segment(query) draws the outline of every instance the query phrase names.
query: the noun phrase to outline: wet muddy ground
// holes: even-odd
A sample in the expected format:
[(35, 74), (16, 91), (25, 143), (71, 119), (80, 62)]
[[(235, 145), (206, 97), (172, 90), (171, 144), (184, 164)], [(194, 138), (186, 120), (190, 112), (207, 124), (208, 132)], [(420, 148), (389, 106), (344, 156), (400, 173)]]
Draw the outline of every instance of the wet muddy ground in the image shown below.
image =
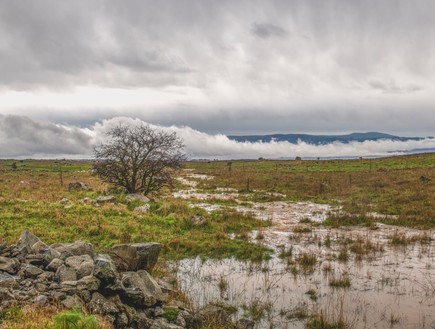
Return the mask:
[(343, 321), (350, 328), (435, 328), (435, 234), (431, 231), (423, 231), (380, 224), (369, 227), (328, 228), (311, 224), (322, 222), (330, 212), (339, 211), (329, 206), (305, 202), (285, 202), (251, 203), (239, 200), (237, 191), (227, 189), (206, 193), (196, 190), (198, 180), (213, 178), (191, 174), (183, 178), (186, 189), (175, 193), (176, 197), (184, 198), (209, 211), (213, 211), (223, 206), (212, 203), (221, 200), (233, 200), (236, 205), (226, 206), (242, 212), (249, 212), (262, 219), (271, 220), (272, 226), (259, 232), (251, 232), (252, 241), (264, 244), (275, 251), (271, 260), (260, 263), (244, 262), (232, 259), (216, 260), (184, 259), (177, 264), (180, 286), (191, 298), (196, 306), (216, 302), (237, 307), (237, 316), (245, 316), (258, 319), (256, 328), (305, 328), (307, 318), (313, 314), (321, 314), (330, 322)]

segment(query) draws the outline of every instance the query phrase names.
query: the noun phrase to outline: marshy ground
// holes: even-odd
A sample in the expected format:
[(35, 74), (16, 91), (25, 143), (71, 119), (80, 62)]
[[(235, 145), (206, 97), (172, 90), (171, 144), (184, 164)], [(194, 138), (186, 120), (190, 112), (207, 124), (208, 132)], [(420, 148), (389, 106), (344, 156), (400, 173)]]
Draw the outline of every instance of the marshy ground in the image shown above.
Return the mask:
[[(90, 163), (70, 161), (0, 161), (0, 241), (15, 242), (23, 229), (29, 229), (46, 242), (67, 242), (80, 239), (92, 242), (98, 251), (117, 243), (128, 242), (159, 241), (163, 244), (161, 272), (165, 275), (167, 261), (175, 271), (180, 287), (190, 298), (193, 308), (211, 302), (223, 305), (237, 316), (243, 315), (256, 320), (259, 328), (435, 328), (435, 269), (433, 265), (435, 254), (435, 191), (435, 153), (379, 159), (335, 160), (321, 161), (275, 161), (191, 162), (179, 174), (178, 188), (155, 199), (148, 214), (134, 214), (135, 203), (127, 201), (122, 194), (115, 194), (114, 202), (97, 206), (79, 201), (86, 197), (94, 198), (103, 195), (108, 187), (89, 173)], [(90, 191), (68, 191), (68, 182), (82, 181), (90, 186)], [(70, 199), (66, 204), (59, 201), (64, 198)]]
[(197, 181), (187, 181), (188, 177), (212, 182), (212, 177), (188, 174), (182, 181), (191, 188), (173, 194), (178, 197), (190, 200), (192, 206), (201, 207), (211, 212), (221, 209), (236, 210), (270, 222), (269, 227), (250, 232), (246, 237), (249, 241), (266, 246), (274, 250), (271, 260), (254, 263), (232, 259), (219, 260), (185, 259), (176, 263), (181, 288), (185, 291), (196, 305), (204, 305), (211, 302), (226, 306), (237, 314), (257, 319), (257, 328), (393, 328), (430, 328), (435, 326), (435, 270), (432, 266), (435, 255), (434, 233), (430, 230), (421, 230), (382, 224), (376, 221), (397, 219), (397, 216), (374, 213), (365, 213), (366, 225), (337, 227), (341, 216), (356, 216), (356, 214), (344, 213), (341, 206), (333, 206), (309, 202), (279, 201), (263, 202), (241, 201), (235, 190), (219, 188), (215, 191), (199, 192)]

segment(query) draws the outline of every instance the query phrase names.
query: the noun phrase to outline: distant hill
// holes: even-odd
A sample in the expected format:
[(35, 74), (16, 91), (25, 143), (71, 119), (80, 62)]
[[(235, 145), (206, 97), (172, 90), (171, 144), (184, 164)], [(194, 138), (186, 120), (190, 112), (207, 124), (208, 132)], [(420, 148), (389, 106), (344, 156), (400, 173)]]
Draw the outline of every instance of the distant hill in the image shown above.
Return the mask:
[(401, 137), (383, 133), (376, 132), (356, 133), (358, 132), (345, 135), (321, 135), (299, 134), (280, 134), (262, 135), (258, 135), (228, 136), (229, 139), (241, 142), (269, 142), (273, 140), (278, 141), (286, 141), (292, 143), (297, 143), (299, 140), (311, 144), (327, 144), (337, 142), (348, 143), (353, 141), (364, 142), (362, 141), (391, 140), (399, 141), (416, 140), (421, 140), (421, 137)]

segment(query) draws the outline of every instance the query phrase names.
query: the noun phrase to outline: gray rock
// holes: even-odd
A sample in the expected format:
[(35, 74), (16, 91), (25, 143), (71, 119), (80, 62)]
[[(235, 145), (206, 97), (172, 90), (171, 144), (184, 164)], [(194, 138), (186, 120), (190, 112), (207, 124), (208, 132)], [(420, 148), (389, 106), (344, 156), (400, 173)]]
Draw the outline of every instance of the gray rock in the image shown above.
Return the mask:
[(82, 278), (77, 282), (77, 289), (79, 290), (83, 290), (96, 291), (99, 289), (101, 281), (97, 278), (94, 276), (90, 275)]
[(150, 202), (150, 199), (145, 196), (145, 195), (137, 193), (132, 193), (134, 194), (128, 194), (126, 197), (127, 202), (139, 201), (142, 202), (146, 203)]
[(94, 202), (100, 204), (105, 203), (112, 202), (116, 199), (115, 198), (114, 196), (101, 196), (94, 199)]
[(51, 298), (52, 296), (53, 301), (58, 302), (58, 303), (66, 299), (67, 297), (66, 293), (58, 291), (56, 291), (51, 293)]
[(39, 292), (46, 292), (48, 289), (47, 285), (46, 285), (42, 283), (36, 283), (35, 285), (35, 289)]
[(17, 243), (17, 249), (22, 253), (26, 254), (31, 252), (32, 250), (32, 246), (36, 244), (37, 242), (41, 242), (41, 240), (33, 234), (26, 230), (21, 235)]
[(26, 263), (39, 267), (44, 265), (44, 256), (41, 252), (41, 254), (28, 254), (25, 258)]
[(36, 298), (36, 303), (39, 305), (45, 305), (47, 303), (48, 299), (46, 295), (38, 295)]
[(10, 275), (11, 274), (4, 273), (0, 273), (0, 288), (14, 288), (18, 286), (19, 285), (18, 281), (19, 277)]
[(89, 188), (88, 185), (82, 182), (73, 182), (68, 184), (68, 190), (82, 190), (86, 191), (90, 189)]
[(94, 264), (93, 275), (99, 279), (100, 279), (103, 285), (107, 285), (115, 283), (115, 282), (118, 277), (118, 273), (116, 268), (110, 256), (102, 254), (99, 254), (94, 257)]
[(210, 325), (218, 327), (223, 327), (225, 328), (230, 326), (231, 322), (230, 318), (223, 308), (217, 306), (209, 305), (202, 309), (195, 315), (195, 319), (200, 327), (202, 327), (206, 325)]
[[(123, 315), (122, 317), (122, 321), (125, 321), (126, 316), (128, 320), (127, 324), (133, 322), (137, 317), (138, 311), (137, 313), (136, 309), (123, 303), (119, 295), (115, 295), (108, 298), (111, 301), (116, 305), (119, 310)], [(117, 320), (116, 326), (121, 327), (122, 327), (122, 322), (121, 322)], [(121, 316), (121, 314), (118, 315)]]
[(66, 298), (61, 301), (61, 303), (64, 307), (68, 309), (72, 309), (78, 307), (82, 307), (83, 305), (82, 300), (76, 295), (72, 295), (74, 296), (66, 296)]
[(124, 289), (123, 294), (126, 298), (125, 299), (126, 303), (135, 305), (141, 307), (151, 307), (155, 305), (159, 302), (164, 301), (164, 296), (160, 288), (156, 282), (150, 278), (149, 274), (145, 271), (140, 271), (138, 272), (126, 272), (122, 274), (121, 282)]
[(51, 262), (55, 259), (60, 259), (61, 255), (62, 254), (58, 251), (57, 251), (50, 247), (48, 247), (47, 249), (46, 247), (43, 258), (46, 264), (52, 263)]
[(93, 249), (91, 244), (81, 241), (75, 241), (77, 242), (69, 243), (61, 243), (53, 244), (49, 247), (56, 251), (60, 253), (60, 256), (55, 258), (65, 259), (69, 257), (74, 256), (88, 255), (92, 257), (94, 256), (94, 254)]
[(69, 267), (64, 266), (66, 265), (61, 265), (56, 272), (56, 276), (59, 278), (59, 282), (72, 281), (77, 281), (77, 274), (75, 270)]
[(36, 243), (32, 245), (31, 250), (32, 254), (33, 253), (39, 254), (44, 252), (47, 247), (47, 246), (44, 242), (40, 241), (37, 241)]
[(88, 255), (86, 254), (87, 255), (76, 256), (72, 256), (65, 259), (65, 264), (75, 270), (77, 274), (78, 279), (92, 274), (94, 266), (94, 262), (92, 258)]
[(93, 201), (93, 199), (88, 197), (86, 197), (82, 199), (81, 198), (80, 202), (85, 203), (92, 203)]
[(69, 291), (70, 291), (72, 287), (73, 288), (77, 287), (78, 281), (65, 281), (61, 283), (61, 287)]
[(107, 299), (101, 294), (97, 292), (96, 292), (92, 294), (92, 298), (88, 305), (88, 308), (91, 313), (96, 314), (101, 314), (105, 315), (110, 314), (115, 314), (119, 313), (119, 310), (115, 304), (111, 301)]
[(180, 326), (172, 323), (169, 323), (166, 319), (162, 318), (160, 318), (155, 320), (154, 320), (150, 328), (151, 329), (182, 329), (184, 328)]
[(20, 266), (20, 264), (18, 260), (14, 258), (0, 257), (0, 271), (6, 272), (10, 274), (16, 274)]
[(150, 273), (151, 273), (158, 259), (159, 254), (161, 249), (161, 244), (152, 242), (147, 243), (143, 243), (125, 244), (115, 245), (111, 250), (111, 255), (114, 262), (119, 272), (120, 271), (130, 271), (145, 270)]
[(148, 272), (144, 270), (141, 270), (136, 272), (141, 278), (143, 280), (144, 284), (148, 290), (150, 292), (155, 296), (158, 301), (164, 301), (166, 300), (166, 296), (163, 292), (160, 286), (157, 282), (158, 281), (154, 280)]
[(24, 277), (29, 278), (36, 278), (36, 277), (44, 272), (43, 270), (35, 266), (31, 265), (26, 265), (23, 270)]
[(71, 201), (67, 198), (64, 198), (58, 202), (61, 204), (66, 204), (70, 202)]
[(56, 271), (57, 271), (60, 266), (64, 264), (64, 261), (58, 258), (54, 258), (46, 267), (47, 270), (55, 272)]
[(144, 205), (134, 208), (133, 212), (137, 214), (145, 214), (149, 213), (150, 209), (150, 205), (146, 204), (147, 205)]
[(45, 271), (43, 273), (39, 275), (37, 280), (34, 281), (37, 282), (45, 282), (52, 281), (54, 277), (55, 274), (53, 272)]

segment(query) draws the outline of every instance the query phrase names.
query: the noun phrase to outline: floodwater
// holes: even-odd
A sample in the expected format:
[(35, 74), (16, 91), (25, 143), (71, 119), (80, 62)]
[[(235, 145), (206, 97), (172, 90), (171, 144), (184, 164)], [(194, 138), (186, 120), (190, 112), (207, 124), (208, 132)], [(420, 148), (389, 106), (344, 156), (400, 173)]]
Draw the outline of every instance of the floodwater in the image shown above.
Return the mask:
[[(271, 220), (272, 226), (259, 232), (251, 232), (252, 241), (264, 244), (276, 251), (271, 260), (260, 263), (245, 262), (232, 259), (216, 260), (185, 259), (178, 263), (178, 278), (181, 288), (192, 300), (196, 307), (212, 302), (235, 306), (238, 310), (236, 317), (244, 316), (258, 318), (256, 328), (305, 328), (308, 316), (321, 313), (328, 322), (344, 321), (351, 328), (435, 328), (435, 234), (431, 231), (422, 231), (379, 224), (372, 228), (350, 227), (337, 229), (322, 227), (311, 227), (308, 220), (319, 222), (325, 219), (330, 211), (336, 211), (328, 206), (306, 202), (271, 202), (258, 204), (254, 203), (247, 207), (238, 205), (231, 207), (243, 212), (249, 212), (262, 219)], [(230, 195), (232, 199), (237, 199), (237, 192), (230, 190), (210, 194), (200, 193), (192, 188), (197, 185), (187, 184), (193, 189), (179, 192), (175, 196), (204, 200), (225, 199)], [(207, 203), (195, 203), (211, 212), (220, 206)]]

